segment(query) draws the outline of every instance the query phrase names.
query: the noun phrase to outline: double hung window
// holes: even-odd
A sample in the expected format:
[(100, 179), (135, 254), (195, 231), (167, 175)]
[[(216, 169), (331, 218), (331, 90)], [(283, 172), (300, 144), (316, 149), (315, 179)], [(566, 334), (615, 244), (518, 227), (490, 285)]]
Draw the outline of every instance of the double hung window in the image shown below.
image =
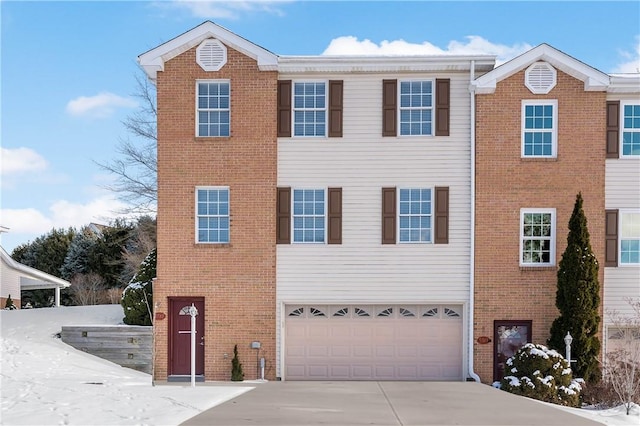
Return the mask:
[(630, 265), (640, 265), (640, 212), (624, 211), (620, 211), (620, 263)]
[(399, 188), (399, 243), (432, 243), (432, 193), (431, 189), (425, 189), (415, 188), (411, 189)]
[(553, 100), (545, 100), (541, 101), (523, 101), (522, 106), (522, 157), (556, 157), (557, 145), (557, 101)]
[(325, 204), (325, 189), (293, 189), (293, 243), (325, 243), (325, 217), (326, 213)]
[(640, 156), (640, 104), (622, 104), (622, 155), (625, 156)]
[(423, 81), (400, 81), (400, 98), (399, 102), (400, 130), (400, 135), (432, 135), (433, 111), (433, 81), (429, 80)]
[(198, 137), (226, 137), (230, 136), (230, 83), (226, 80), (201, 80), (197, 82), (197, 114), (196, 133)]
[(294, 136), (326, 136), (327, 107), (326, 82), (294, 82), (293, 105), (294, 127)]
[(218, 244), (229, 243), (230, 236), (229, 223), (229, 187), (196, 187), (196, 243), (211, 243)]
[(555, 209), (522, 209), (520, 223), (520, 266), (550, 266), (554, 264), (555, 260)]

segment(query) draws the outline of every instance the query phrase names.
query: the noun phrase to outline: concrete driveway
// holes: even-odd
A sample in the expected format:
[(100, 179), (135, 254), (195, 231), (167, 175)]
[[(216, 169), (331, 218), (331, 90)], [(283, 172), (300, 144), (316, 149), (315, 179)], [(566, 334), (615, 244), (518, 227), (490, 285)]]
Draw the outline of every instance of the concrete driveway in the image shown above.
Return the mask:
[(198, 415), (183, 423), (183, 425), (356, 425), (488, 425), (583, 426), (601, 424), (536, 401), (510, 394), (480, 383), (452, 382), (287, 382), (257, 383), (255, 389)]

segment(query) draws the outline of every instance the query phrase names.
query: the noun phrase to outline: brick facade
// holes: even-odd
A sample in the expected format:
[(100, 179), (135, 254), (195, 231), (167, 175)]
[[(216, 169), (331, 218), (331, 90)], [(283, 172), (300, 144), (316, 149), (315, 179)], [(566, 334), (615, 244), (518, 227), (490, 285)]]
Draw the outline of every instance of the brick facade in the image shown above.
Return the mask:
[[(240, 361), (244, 364), (246, 377), (254, 379), (252, 371), (255, 361), (255, 351), (250, 349), (250, 343), (257, 340), (263, 344), (259, 355), (266, 359), (266, 379), (275, 379), (275, 210), (277, 149), (275, 112), (277, 72), (259, 71), (255, 60), (227, 46), (227, 62), (219, 72), (205, 72), (196, 62), (196, 47), (192, 48), (165, 63), (164, 70), (157, 73), (158, 139), (158, 263), (154, 292), (155, 312), (167, 314), (166, 318), (155, 320), (155, 379), (166, 380), (168, 369), (168, 297), (203, 297), (205, 305), (205, 380), (229, 380), (231, 375), (231, 360), (234, 344), (238, 345)], [(195, 138), (196, 79), (229, 79), (231, 94), (231, 136), (222, 138)], [(230, 195), (230, 244), (195, 244), (195, 186), (228, 186)]]
[[(525, 74), (523, 70), (497, 83), (495, 93), (476, 96), (476, 191), (474, 353), (474, 368), (485, 384), (493, 380), (494, 320), (532, 320), (532, 342), (546, 344), (552, 321), (559, 315), (555, 305), (557, 266), (566, 247), (568, 224), (578, 192), (582, 192), (592, 248), (601, 265), (599, 272), (600, 289), (603, 285), (605, 182), (605, 143), (606, 93), (602, 91), (588, 92), (584, 90), (584, 83), (558, 70), (556, 86), (547, 95), (534, 95), (524, 86)], [(521, 102), (523, 100), (556, 99), (558, 104), (558, 150), (556, 159), (521, 159)], [(525, 268), (519, 265), (520, 208), (556, 208), (556, 246), (555, 267)], [(476, 341), (482, 335), (492, 339), (491, 343), (481, 345)]]

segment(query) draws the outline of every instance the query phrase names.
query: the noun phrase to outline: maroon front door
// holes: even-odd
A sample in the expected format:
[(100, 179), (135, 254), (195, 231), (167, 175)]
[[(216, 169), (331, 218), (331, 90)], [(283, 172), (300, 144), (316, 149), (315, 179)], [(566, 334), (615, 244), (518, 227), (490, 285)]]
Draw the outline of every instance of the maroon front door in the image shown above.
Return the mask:
[(191, 316), (189, 313), (189, 309), (193, 304), (199, 313), (196, 317), (196, 352), (195, 375), (204, 375), (204, 298), (183, 298), (169, 298), (169, 306), (170, 316), (169, 321), (169, 375), (177, 376), (182, 375), (191, 375)]
[[(494, 321), (494, 381), (499, 381), (505, 376), (505, 361), (512, 356), (525, 344), (531, 342), (531, 321)], [(506, 375), (510, 375), (507, 370)]]

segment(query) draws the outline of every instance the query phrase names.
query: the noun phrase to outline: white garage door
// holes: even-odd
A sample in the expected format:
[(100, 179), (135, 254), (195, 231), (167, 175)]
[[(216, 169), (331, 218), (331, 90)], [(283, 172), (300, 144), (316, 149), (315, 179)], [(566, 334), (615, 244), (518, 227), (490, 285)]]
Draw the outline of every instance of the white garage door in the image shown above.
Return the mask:
[(287, 305), (285, 309), (285, 380), (462, 380), (462, 306), (429, 305), (418, 306), (400, 305)]

